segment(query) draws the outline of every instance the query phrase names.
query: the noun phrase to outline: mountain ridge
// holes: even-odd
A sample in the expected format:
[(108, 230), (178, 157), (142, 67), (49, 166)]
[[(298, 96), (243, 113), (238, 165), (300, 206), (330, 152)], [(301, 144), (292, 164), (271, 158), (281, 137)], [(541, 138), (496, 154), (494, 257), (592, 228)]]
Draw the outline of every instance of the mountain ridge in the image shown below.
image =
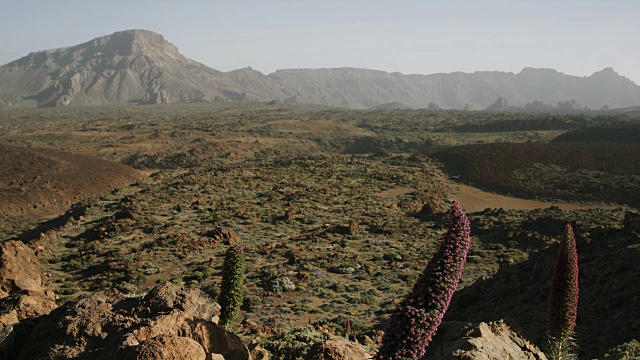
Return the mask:
[(518, 73), (494, 71), (457, 72), (428, 74), (408, 74), (350, 67), (311, 69), (279, 69), (267, 75), (250, 67), (224, 72), (216, 70), (182, 55), (177, 47), (153, 31), (136, 29), (122, 31), (99, 37), (78, 45), (34, 52), (0, 67), (0, 107), (35, 107), (101, 105), (134, 103), (145, 104), (203, 101), (269, 101), (276, 100), (312, 103), (351, 108), (372, 108), (400, 102), (410, 108), (425, 108), (432, 103), (441, 108), (458, 109), (484, 109), (503, 96), (511, 106), (522, 106), (536, 100), (548, 104), (574, 100), (583, 106), (598, 109), (606, 105), (611, 108), (625, 108), (640, 105), (640, 86), (608, 67), (584, 77), (567, 75), (553, 69), (524, 68)]

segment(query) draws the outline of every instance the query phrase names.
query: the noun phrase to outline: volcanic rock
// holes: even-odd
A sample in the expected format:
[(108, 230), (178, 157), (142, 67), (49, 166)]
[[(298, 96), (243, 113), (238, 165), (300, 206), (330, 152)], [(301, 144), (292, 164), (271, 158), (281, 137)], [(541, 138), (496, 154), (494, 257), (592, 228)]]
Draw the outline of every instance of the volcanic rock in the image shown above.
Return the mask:
[(238, 236), (233, 229), (228, 229), (223, 227), (220, 227), (207, 231), (205, 235), (217, 241), (222, 241), (226, 245), (232, 245), (239, 240)]
[(45, 289), (43, 286), (43, 275), (40, 269), (37, 257), (34, 251), (22, 242), (18, 241), (6, 241), (0, 245), (0, 298), (4, 298), (11, 294), (25, 294), (35, 296), (45, 296)]
[(210, 320), (219, 310), (219, 305), (205, 298), (196, 290), (188, 290), (168, 283), (154, 288), (142, 299), (129, 298), (116, 290), (101, 291), (90, 295), (83, 295), (42, 317), (27, 331), (17, 332), (16, 351), (18, 359), (118, 359), (203, 358), (202, 353), (208, 358), (217, 353), (228, 360), (246, 360), (250, 358), (247, 348), (236, 335), (223, 329)]
[(44, 277), (39, 267), (35, 252), (30, 247), (19, 241), (6, 241), (0, 245), (0, 358), (4, 358), (14, 354), (16, 335), (13, 326), (26, 319), (34, 319), (49, 313), (57, 307), (55, 294), (44, 286)]
[(204, 350), (200, 344), (189, 338), (172, 335), (159, 335), (151, 339), (146, 340), (137, 346), (134, 346), (125, 356), (124, 360), (179, 360), (184, 359), (201, 360), (205, 360), (206, 356)]
[(315, 360), (363, 360), (368, 359), (372, 356), (366, 352), (356, 344), (344, 339), (332, 339), (325, 342), (321, 342), (314, 345), (309, 352), (309, 358)]
[(541, 351), (510, 328), (504, 321), (485, 323), (484, 322), (474, 325), (462, 322), (447, 322), (442, 324), (436, 336), (428, 348), (427, 354), (422, 360), (440, 359), (445, 360), (463, 359), (484, 360), (501, 359), (546, 360), (546, 356)]
[(493, 104), (486, 108), (487, 111), (503, 111), (508, 109), (507, 100), (503, 97), (499, 97)]

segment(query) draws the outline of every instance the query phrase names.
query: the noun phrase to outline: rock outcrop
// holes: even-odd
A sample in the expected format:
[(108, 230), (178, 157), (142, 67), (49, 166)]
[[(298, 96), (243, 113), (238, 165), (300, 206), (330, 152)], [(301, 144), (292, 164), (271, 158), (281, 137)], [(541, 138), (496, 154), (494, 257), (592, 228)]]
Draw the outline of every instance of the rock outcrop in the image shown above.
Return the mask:
[(546, 104), (541, 101), (537, 100), (532, 101), (534, 102), (529, 102), (524, 106), (524, 110), (528, 112), (552, 112), (557, 109), (552, 108), (554, 107), (553, 106)]
[(194, 359), (212, 358), (214, 354), (222, 356), (227, 360), (249, 360), (250, 356), (247, 348), (236, 335), (223, 329), (211, 320), (219, 311), (219, 305), (203, 297), (199, 291), (189, 290), (168, 283), (154, 288), (142, 299), (129, 298), (116, 290), (101, 291), (90, 295), (83, 295), (40, 318), (28, 329), (17, 329), (13, 353), (17, 359)]
[(36, 254), (30, 247), (19, 241), (6, 241), (0, 245), (0, 326), (8, 327), (26, 319), (32, 319), (48, 313), (57, 307), (55, 294), (44, 286), (45, 277), (40, 269)]
[(47, 290), (43, 287), (44, 277), (40, 269), (37, 257), (34, 251), (22, 242), (18, 241), (6, 241), (0, 245), (0, 299), (8, 296), (11, 294), (24, 294), (34, 296), (46, 296)]
[(585, 108), (574, 100), (573, 99), (568, 101), (562, 102), (558, 102), (557, 105), (557, 110), (562, 111), (576, 111), (585, 110)]
[(219, 227), (212, 229), (205, 232), (205, 236), (206, 236), (216, 241), (220, 241), (227, 245), (232, 245), (236, 243), (239, 239), (238, 235), (237, 235), (233, 229), (229, 229), (222, 227)]
[(189, 338), (172, 335), (159, 335), (155, 337), (144, 341), (137, 346), (134, 346), (127, 354), (124, 360), (153, 360), (182, 359), (205, 360), (206, 356), (204, 350), (200, 344)]
[(439, 329), (437, 335), (429, 346), (427, 354), (422, 360), (452, 360), (456, 359), (483, 360), (501, 359), (506, 360), (546, 360), (546, 356), (537, 348), (509, 327), (503, 320), (494, 322), (474, 324), (459, 322), (451, 322), (443, 323)]
[(16, 341), (16, 334), (13, 329), (22, 321), (28, 319), (34, 319), (40, 316), (48, 314), (58, 306), (56, 302), (56, 295), (44, 285), (45, 277), (40, 269), (36, 254), (30, 247), (19, 241), (6, 241), (0, 245), (0, 358), (5, 358), (11, 353)]
[(148, 89), (144, 96), (143, 103), (148, 104), (155, 104), (168, 103), (169, 99), (168, 92), (162, 88), (159, 79), (154, 79), (154, 81), (150, 84)]
[(486, 108), (487, 111), (503, 111), (508, 110), (508, 106), (507, 101), (504, 97), (499, 97), (495, 102)]
[(321, 342), (314, 345), (311, 349), (309, 354), (309, 358), (315, 360), (363, 360), (370, 359), (371, 355), (355, 344), (345, 339), (332, 339), (325, 342)]

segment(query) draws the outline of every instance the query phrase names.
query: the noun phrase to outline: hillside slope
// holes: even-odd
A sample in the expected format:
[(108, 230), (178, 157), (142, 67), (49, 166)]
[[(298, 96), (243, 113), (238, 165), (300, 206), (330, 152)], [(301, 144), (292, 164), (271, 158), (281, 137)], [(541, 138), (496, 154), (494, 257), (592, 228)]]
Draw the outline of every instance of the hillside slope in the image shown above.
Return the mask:
[(63, 212), (69, 208), (71, 204), (84, 200), (91, 196), (104, 194), (110, 190), (132, 182), (143, 175), (128, 166), (108, 161), (92, 156), (69, 153), (50, 149), (28, 148), (4, 145), (0, 145), (0, 177), (0, 214), (14, 215), (41, 216), (54, 215)]

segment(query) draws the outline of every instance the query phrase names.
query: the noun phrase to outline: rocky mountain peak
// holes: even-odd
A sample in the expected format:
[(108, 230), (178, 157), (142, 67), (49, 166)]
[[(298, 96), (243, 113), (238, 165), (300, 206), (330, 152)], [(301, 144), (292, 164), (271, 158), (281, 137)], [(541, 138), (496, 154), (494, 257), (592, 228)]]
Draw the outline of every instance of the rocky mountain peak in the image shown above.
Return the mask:
[(150, 52), (160, 51), (167, 53), (178, 54), (178, 48), (169, 42), (161, 35), (152, 31), (146, 30), (135, 29), (122, 31), (94, 39), (90, 42), (91, 46), (102, 52), (123, 56), (129, 56), (137, 54), (142, 54)]
[(607, 67), (602, 70), (593, 73), (589, 78), (601, 81), (619, 81), (630, 82), (632, 81), (616, 72), (613, 68)]
[(594, 73), (595, 74), (603, 74), (616, 75), (620, 75), (611, 67), (607, 67), (602, 70), (598, 72)]
[(558, 71), (554, 69), (542, 68), (540, 68), (524, 67), (519, 74), (520, 75), (528, 75), (545, 74), (549, 74), (551, 75), (558, 74)]

